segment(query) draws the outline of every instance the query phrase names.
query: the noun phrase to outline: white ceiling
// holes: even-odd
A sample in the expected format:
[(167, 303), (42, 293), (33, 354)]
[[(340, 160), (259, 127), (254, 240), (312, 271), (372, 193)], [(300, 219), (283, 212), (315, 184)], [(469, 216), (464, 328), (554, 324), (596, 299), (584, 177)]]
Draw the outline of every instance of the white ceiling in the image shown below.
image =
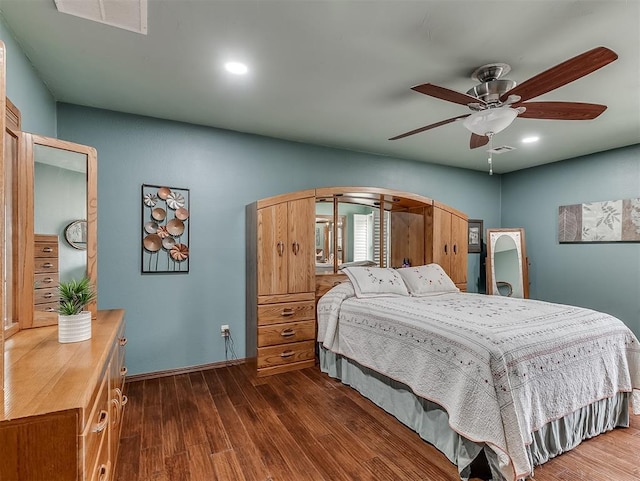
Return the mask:
[[(538, 0), (465, 1), (341, 0), (148, 0), (148, 35), (143, 35), (58, 12), (53, 0), (0, 0), (0, 9), (20, 45), (58, 101), (193, 123), (296, 141), (486, 171), (486, 149), (469, 149), (469, 132), (458, 122), (396, 141), (386, 140), (394, 135), (469, 112), (466, 107), (410, 91), (411, 86), (428, 82), (464, 93), (477, 83), (469, 77), (478, 66), (493, 62), (510, 63), (512, 70), (506, 77), (520, 82), (596, 46), (606, 46), (620, 55), (616, 61), (581, 79), (535, 99), (576, 101), (605, 104), (609, 108), (594, 121), (571, 121), (516, 119), (512, 125), (494, 138), (494, 146), (509, 145), (518, 149), (494, 157), (494, 172), (502, 173), (640, 142), (640, 1)], [(251, 70), (245, 77), (233, 77), (223, 70), (223, 63), (232, 59), (246, 62)], [(541, 138), (536, 144), (522, 144), (519, 139), (533, 133)]]

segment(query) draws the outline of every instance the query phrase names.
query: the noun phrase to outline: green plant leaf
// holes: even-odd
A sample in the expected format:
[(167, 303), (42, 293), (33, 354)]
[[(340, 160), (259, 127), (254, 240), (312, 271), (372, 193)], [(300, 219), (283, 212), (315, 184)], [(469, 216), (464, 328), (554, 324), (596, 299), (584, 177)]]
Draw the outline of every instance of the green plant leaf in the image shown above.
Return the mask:
[(65, 315), (74, 315), (82, 312), (85, 306), (96, 298), (96, 293), (88, 277), (77, 280), (73, 279), (67, 282), (60, 283), (59, 288), (60, 300), (59, 313)]

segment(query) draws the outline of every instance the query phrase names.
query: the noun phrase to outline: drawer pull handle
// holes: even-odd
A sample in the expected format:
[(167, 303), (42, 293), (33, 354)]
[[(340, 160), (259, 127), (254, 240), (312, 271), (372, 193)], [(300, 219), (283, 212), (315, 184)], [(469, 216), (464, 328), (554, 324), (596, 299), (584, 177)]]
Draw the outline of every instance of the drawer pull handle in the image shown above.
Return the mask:
[(280, 257), (282, 257), (284, 253), (284, 243), (281, 241), (280, 240), (277, 244), (277, 251)]
[(44, 247), (42, 250), (42, 252), (46, 253), (50, 253), (53, 252), (53, 248), (51, 247)]
[(101, 410), (98, 417), (98, 421), (94, 429), (94, 432), (99, 433), (101, 433), (107, 427), (109, 418), (109, 413), (105, 410)]
[(117, 425), (118, 423), (119, 415), (121, 411), (121, 404), (119, 400), (114, 398), (111, 401), (115, 408), (114, 411), (114, 415), (112, 421), (112, 425)]
[(292, 250), (294, 254), (295, 255), (297, 255), (299, 253), (300, 249), (300, 244), (296, 241), (295, 240), (292, 244)]
[(49, 277), (47, 277), (42, 280), (43, 283), (48, 284), (53, 282), (53, 278)]
[(57, 312), (57, 310), (55, 308), (51, 307), (45, 309), (45, 312)]
[(296, 353), (292, 350), (287, 350), (283, 352), (280, 355), (281, 358), (287, 358), (292, 356)]
[(49, 262), (45, 263), (44, 263), (42, 267), (45, 268), (52, 268), (53, 266), (53, 264)]
[(285, 317), (291, 316), (295, 314), (295, 313), (294, 309), (290, 308), (286, 308), (281, 311), (281, 315)]
[(121, 346), (125, 346), (129, 340), (125, 337), (119, 339), (119, 345)]
[(98, 481), (105, 481), (109, 479), (109, 464), (105, 465), (106, 464), (102, 464), (99, 468), (97, 473), (98, 477)]
[(128, 371), (128, 368), (125, 366), (123, 366), (120, 370), (120, 372), (121, 376), (125, 377)]
[(281, 331), (281, 336), (284, 337), (289, 337), (294, 336), (296, 332), (294, 329), (288, 328)]
[(55, 295), (52, 293), (46, 293), (43, 297), (47, 299), (49, 299), (53, 297)]
[(121, 406), (123, 407), (127, 404), (128, 400), (128, 397), (125, 395), (122, 396)]
[(333, 283), (333, 287), (337, 286), (341, 284), (341, 281), (336, 281)]

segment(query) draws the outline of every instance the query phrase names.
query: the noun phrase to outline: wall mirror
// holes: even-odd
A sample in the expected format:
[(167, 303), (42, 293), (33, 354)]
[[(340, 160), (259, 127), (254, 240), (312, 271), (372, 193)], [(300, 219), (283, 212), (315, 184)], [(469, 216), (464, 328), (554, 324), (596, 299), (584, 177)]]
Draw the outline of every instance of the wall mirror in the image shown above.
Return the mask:
[[(383, 265), (389, 265), (389, 244), (390, 222), (389, 212), (384, 210), (382, 216), (385, 220), (386, 225), (382, 227), (380, 222), (381, 210), (370, 198), (353, 198), (349, 196), (335, 196), (337, 197), (319, 198), (316, 204), (316, 273), (333, 273), (342, 266), (356, 264)], [(334, 222), (334, 217), (338, 219), (337, 226)]]
[[(57, 323), (57, 283), (88, 276), (95, 286), (97, 278), (97, 230), (96, 153), (94, 148), (55, 139), (23, 133), (27, 163), (31, 170), (27, 176), (33, 182), (26, 182), (32, 186), (25, 194), (25, 198), (31, 199), (32, 212), (25, 212), (24, 216), (31, 228), (26, 230), (31, 234), (25, 238), (25, 259), (33, 258), (33, 271), (25, 274), (24, 287), (25, 291), (24, 314), (21, 318), (22, 327), (35, 327)], [(95, 318), (96, 312), (96, 301), (87, 307)]]
[(338, 215), (338, 222), (334, 227), (334, 215), (316, 214), (315, 235), (315, 255), (316, 269), (333, 268), (334, 258), (339, 266), (345, 261), (345, 255), (344, 242), (346, 238), (345, 232), (346, 228), (346, 215)]
[(487, 257), (486, 261), (487, 289), (488, 294), (498, 295), (521, 298), (529, 298), (528, 261), (526, 255), (524, 229), (519, 228), (511, 229), (487, 229)]
[(316, 222), (317, 252), (324, 254), (325, 249), (319, 244), (324, 239), (322, 226), (333, 226), (333, 219), (338, 218), (339, 222), (328, 236), (335, 242), (333, 252), (342, 249), (335, 263), (327, 262), (320, 266), (320, 260), (329, 260), (323, 255), (316, 258), (316, 274), (330, 274), (339, 272), (340, 267), (351, 265), (368, 265), (386, 267), (401, 267), (405, 265), (420, 265), (426, 262), (426, 229), (433, 221), (431, 216), (433, 201), (425, 197), (383, 189), (350, 187), (338, 187), (336, 188), (316, 189)]

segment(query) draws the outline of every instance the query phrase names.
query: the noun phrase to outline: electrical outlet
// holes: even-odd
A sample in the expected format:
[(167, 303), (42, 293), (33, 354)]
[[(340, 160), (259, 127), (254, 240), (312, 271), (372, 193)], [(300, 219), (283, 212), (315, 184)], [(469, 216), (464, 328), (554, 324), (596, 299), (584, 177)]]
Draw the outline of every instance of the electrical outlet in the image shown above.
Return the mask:
[(224, 337), (228, 337), (230, 334), (230, 330), (229, 325), (221, 325), (221, 336)]

